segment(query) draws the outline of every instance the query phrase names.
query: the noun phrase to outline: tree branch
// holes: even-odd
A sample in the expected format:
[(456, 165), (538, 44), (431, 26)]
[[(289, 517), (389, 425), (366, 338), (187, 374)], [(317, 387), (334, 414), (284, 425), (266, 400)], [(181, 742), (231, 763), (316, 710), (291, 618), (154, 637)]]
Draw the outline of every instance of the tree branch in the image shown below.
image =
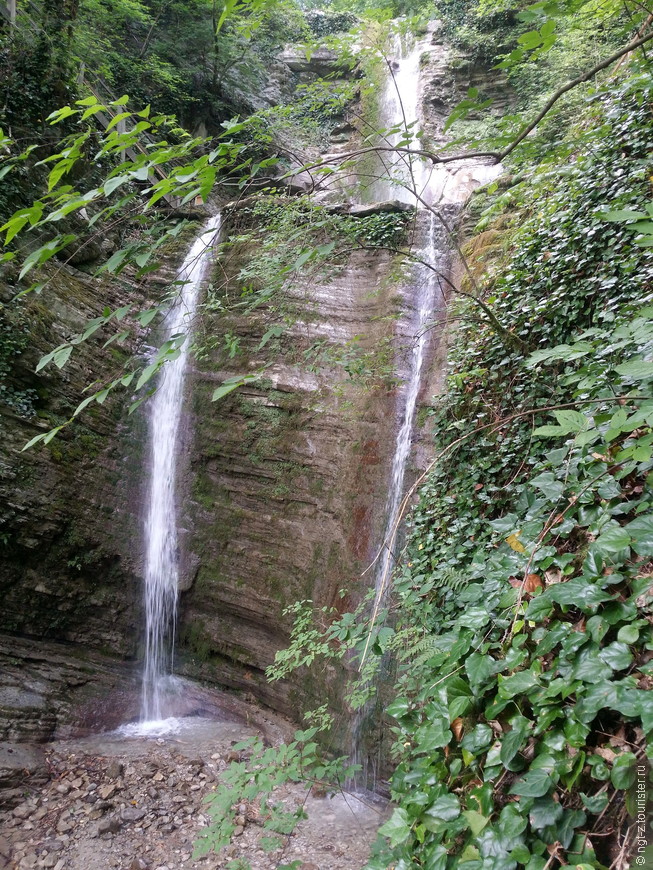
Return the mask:
[[(338, 162), (342, 162), (371, 153), (385, 152), (389, 151), (421, 157), (435, 164), (445, 164), (463, 160), (491, 159), (498, 163), (504, 160), (538, 125), (562, 96), (574, 88), (592, 78), (599, 72), (629, 53), (653, 39), (653, 32), (632, 41), (587, 71), (568, 82), (554, 93), (534, 119), (526, 125), (515, 139), (502, 151), (487, 151), (471, 152), (466, 154), (442, 156), (428, 150), (389, 146), (371, 146), (354, 150), (337, 156)], [(308, 169), (313, 170), (332, 164), (334, 160), (332, 156), (329, 160), (322, 160), (288, 172), (277, 180), (283, 180)]]
[(516, 138), (499, 156), (499, 162), (509, 155), (543, 119), (553, 106), (563, 95), (577, 86), (588, 80), (620, 58), (653, 39), (653, 31), (647, 35), (636, 39), (590, 69), (572, 80), (555, 92), (535, 118), (526, 126)]

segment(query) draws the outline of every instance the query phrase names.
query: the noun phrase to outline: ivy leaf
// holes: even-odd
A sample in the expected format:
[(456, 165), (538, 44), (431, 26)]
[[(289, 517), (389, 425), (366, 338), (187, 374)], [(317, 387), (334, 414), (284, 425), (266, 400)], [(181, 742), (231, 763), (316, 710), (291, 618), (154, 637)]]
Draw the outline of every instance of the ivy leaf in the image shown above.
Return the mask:
[(594, 545), (598, 551), (605, 554), (616, 553), (629, 548), (631, 541), (631, 537), (626, 530), (615, 523), (615, 524), (605, 529), (599, 536)]
[(474, 652), (465, 659), (465, 670), (470, 681), (471, 686), (475, 691), (479, 688), (492, 676), (494, 660), (488, 655), (484, 655)]
[(635, 781), (636, 777), (636, 767), (637, 759), (633, 753), (627, 752), (618, 756), (613, 763), (610, 778), (612, 783), (615, 788), (624, 790), (631, 788)]
[(617, 671), (624, 670), (630, 666), (633, 660), (632, 654), (626, 643), (615, 641), (600, 651), (599, 658), (609, 666), (612, 670)]
[(527, 797), (542, 797), (548, 793), (555, 784), (550, 771), (539, 769), (529, 771), (526, 775), (515, 782), (510, 790), (511, 794)]
[(407, 838), (410, 832), (410, 825), (407, 811), (402, 808), (395, 808), (389, 820), (380, 827), (379, 833), (389, 839), (390, 844), (393, 848), (404, 842)]
[(499, 696), (508, 699), (520, 694), (524, 694), (534, 687), (538, 685), (538, 681), (534, 673), (531, 670), (521, 671), (509, 677), (498, 676), (499, 686)]
[(534, 801), (529, 813), (529, 820), (534, 829), (539, 830), (551, 825), (558, 821), (562, 815), (563, 811), (563, 807), (556, 801), (549, 797), (541, 797)]
[(510, 720), (511, 729), (503, 738), (501, 743), (500, 758), (504, 765), (507, 766), (525, 743), (526, 738), (529, 728), (529, 722), (524, 716), (517, 716)]
[(444, 821), (450, 821), (457, 818), (460, 814), (460, 804), (458, 798), (450, 794), (446, 794), (437, 798), (425, 812), (425, 814)]
[(620, 628), (617, 635), (617, 640), (627, 644), (633, 644), (637, 642), (640, 632), (636, 626), (630, 625), (625, 625)]
[(468, 823), (473, 836), (476, 838), (489, 822), (489, 818), (474, 810), (465, 810), (462, 814)]
[(649, 557), (653, 556), (653, 514), (645, 514), (638, 517), (629, 523), (624, 527), (624, 531), (632, 538), (632, 547), (639, 556)]
[(461, 747), (474, 755), (477, 755), (489, 747), (493, 740), (493, 732), (491, 728), (485, 724), (479, 723), (471, 732), (464, 737), (461, 743)]
[(548, 499), (552, 501), (558, 501), (562, 495), (564, 490), (564, 484), (556, 479), (552, 472), (544, 472), (531, 480), (530, 484), (541, 490)]

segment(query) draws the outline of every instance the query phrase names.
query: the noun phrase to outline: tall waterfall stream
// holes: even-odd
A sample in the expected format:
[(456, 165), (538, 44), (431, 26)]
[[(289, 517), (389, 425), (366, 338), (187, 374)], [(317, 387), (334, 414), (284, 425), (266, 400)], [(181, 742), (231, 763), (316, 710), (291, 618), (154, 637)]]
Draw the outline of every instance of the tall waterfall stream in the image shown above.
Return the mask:
[[(371, 622), (376, 622), (385, 599), (398, 555), (399, 534), (407, 468), (412, 449), (419, 395), (423, 386), (425, 364), (428, 357), (432, 327), (438, 326), (438, 314), (444, 310), (445, 290), (438, 275), (446, 274), (450, 267), (452, 242), (449, 236), (447, 218), (458, 213), (475, 185), (491, 181), (500, 171), (497, 167), (476, 163), (457, 170), (442, 166), (429, 166), (422, 158), (405, 153), (395, 156), (392, 168), (371, 185), (369, 191), (376, 200), (395, 199), (415, 206), (417, 210), (416, 231), (417, 239), (413, 249), (415, 260), (404, 293), (407, 311), (402, 330), (411, 344), (406, 367), (404, 383), (398, 398), (396, 440), (390, 471), (381, 549), (375, 568), (375, 594)], [(384, 138), (393, 146), (412, 136), (411, 150), (420, 148), (416, 135), (420, 128), (420, 59), (427, 45), (420, 41), (409, 43), (398, 34), (394, 37), (384, 90), (379, 101), (379, 126), (391, 132)], [(363, 768), (355, 782), (375, 789), (381, 753), (364, 748), (365, 734), (371, 721), (377, 718), (371, 701), (355, 713), (352, 724), (352, 760)]]
[(219, 233), (221, 216), (219, 212), (206, 223), (188, 253), (178, 274), (179, 295), (165, 319), (165, 341), (174, 341), (177, 336), (187, 334), (178, 349), (178, 356), (164, 366), (159, 385), (151, 403), (149, 423), (150, 475), (145, 532), (145, 582), (144, 586), (146, 647), (142, 687), (141, 728), (157, 727), (170, 712), (166, 708), (166, 695), (170, 688), (178, 591), (178, 542), (176, 492), (178, 439), (183, 407), (183, 397), (192, 322), (197, 308), (201, 286), (210, 265), (214, 241)]

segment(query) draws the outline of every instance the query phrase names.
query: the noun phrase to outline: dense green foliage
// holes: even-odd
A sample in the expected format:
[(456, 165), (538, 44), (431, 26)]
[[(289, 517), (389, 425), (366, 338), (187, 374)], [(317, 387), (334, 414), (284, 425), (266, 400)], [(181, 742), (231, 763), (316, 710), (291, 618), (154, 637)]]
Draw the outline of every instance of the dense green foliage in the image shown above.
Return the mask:
[[(604, 222), (603, 209), (646, 202), (648, 184), (646, 159), (653, 137), (650, 75), (642, 75), (603, 99), (570, 167), (543, 171), (511, 193), (513, 207), (521, 205), (520, 228), (509, 233), (514, 253), (492, 285), (490, 299), (505, 321), (537, 351), (529, 357), (508, 351), (491, 331), (462, 326), (448, 388), (436, 412), (440, 457), (412, 515), (407, 554), (395, 583), (396, 637), (389, 644), (402, 652), (396, 698), (386, 712), (395, 719), (397, 766), (391, 786), (398, 807), (385, 827), (395, 867), (542, 868), (551, 860), (594, 866), (608, 865), (633, 844), (610, 835), (635, 808), (631, 790), (653, 723), (649, 682), (651, 591), (651, 388), (652, 364), (646, 360), (652, 341), (650, 298), (653, 266), (650, 250), (622, 225)], [(535, 409), (558, 406), (551, 426)], [(387, 856), (370, 865), (386, 868)]]
[(240, 105), (246, 104), (248, 95), (262, 87), (267, 64), (287, 41), (309, 39), (311, 31), (296, 5), (289, 1), (225, 4), (216, 0), (194, 0), (181, 3), (174, 0), (122, 0), (109, 4), (96, 0), (87, 0), (79, 4), (32, 3), (27, 9), (19, 5), (18, 28), (11, 39), (5, 39), (0, 60), (4, 95), (0, 124), (27, 126), (42, 119), (53, 109), (68, 101), (78, 86), (75, 81), (83, 75), (103, 100), (126, 93), (140, 104), (154, 103), (159, 111), (175, 114), (190, 129), (202, 122), (212, 131)]

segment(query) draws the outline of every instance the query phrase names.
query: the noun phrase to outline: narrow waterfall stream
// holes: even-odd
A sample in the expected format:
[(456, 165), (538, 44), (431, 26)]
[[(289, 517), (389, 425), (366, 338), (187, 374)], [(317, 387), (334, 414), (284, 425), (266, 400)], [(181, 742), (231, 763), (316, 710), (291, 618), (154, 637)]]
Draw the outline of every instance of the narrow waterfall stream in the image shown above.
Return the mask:
[[(382, 554), (378, 561), (375, 577), (376, 595), (375, 609), (381, 604), (389, 583), (396, 556), (397, 530), (420, 390), (429, 342), (430, 328), (437, 319), (437, 312), (444, 307), (445, 298), (438, 272), (446, 274), (453, 245), (444, 222), (437, 214), (449, 216), (459, 211), (473, 188), (500, 175), (500, 167), (474, 162), (455, 169), (455, 164), (431, 166), (421, 159), (404, 153), (395, 160), (390, 172), (379, 178), (370, 188), (376, 199), (395, 199), (415, 205), (417, 209), (417, 241), (413, 248), (416, 261), (411, 270), (410, 285), (406, 294), (409, 308), (405, 330), (413, 342), (407, 366), (405, 384), (399, 400), (398, 428), (386, 504)], [(409, 42), (398, 35), (394, 37), (385, 88), (379, 102), (380, 126), (393, 131), (386, 138), (393, 146), (412, 135), (411, 150), (421, 147), (416, 136), (420, 128), (420, 58), (429, 45), (426, 41)], [(435, 210), (427, 210), (426, 203)]]
[[(410, 455), (416, 412), (429, 336), (427, 326), (432, 321), (438, 298), (443, 299), (436, 273), (421, 263), (416, 263), (411, 270), (411, 277), (407, 331), (413, 342), (408, 361), (405, 384), (399, 401), (398, 428), (391, 468), (383, 537), (384, 545), (375, 573), (376, 607), (382, 601), (395, 561), (394, 546), (408, 460)], [(379, 105), (381, 127), (397, 130), (387, 137), (393, 146), (409, 136), (415, 137), (419, 129), (419, 80), (420, 58), (425, 45), (417, 41), (408, 47), (398, 34), (394, 36), (386, 84)], [(387, 174), (373, 185), (374, 196), (410, 203), (420, 211), (417, 223), (427, 223), (424, 244), (414, 250), (416, 257), (432, 264), (436, 255), (437, 217), (431, 212), (426, 212), (414, 193), (427, 200), (432, 198), (433, 172), (421, 159), (404, 154), (394, 162), (392, 177)], [(445, 169), (438, 169), (436, 175), (446, 173)]]
[[(473, 188), (492, 179), (500, 172), (500, 168), (479, 163), (467, 164), (463, 169), (452, 166), (431, 166), (417, 156), (404, 153), (380, 160), (379, 176), (367, 189), (375, 200), (399, 200), (416, 206), (415, 240), (412, 251), (416, 261), (411, 267), (404, 295), (407, 310), (400, 330), (411, 344), (405, 366), (405, 376), (397, 402), (397, 432), (389, 478), (388, 494), (385, 506), (381, 553), (375, 566), (375, 594), (371, 620), (376, 622), (388, 591), (400, 544), (398, 532), (402, 517), (401, 511), (418, 405), (429, 350), (431, 331), (445, 305), (445, 294), (438, 275), (449, 270), (453, 245), (447, 229), (448, 220), (459, 212)], [(392, 44), (385, 87), (379, 101), (379, 124), (387, 130), (384, 143), (395, 146), (412, 136), (411, 151), (420, 148), (419, 139), (415, 138), (420, 128), (420, 59), (423, 52), (431, 47), (427, 41), (410, 41), (395, 34)], [(365, 748), (367, 731), (378, 727), (373, 700), (356, 712), (352, 724), (352, 760), (361, 765), (362, 771), (355, 784), (374, 790), (382, 754), (378, 747), (371, 750)]]
[(219, 212), (204, 225), (181, 266), (177, 278), (180, 285), (179, 296), (168, 313), (164, 325), (166, 341), (174, 341), (177, 336), (184, 335), (177, 358), (164, 365), (158, 388), (150, 404), (149, 430), (150, 478), (145, 529), (145, 568), (144, 589), (146, 642), (141, 704), (141, 727), (160, 722), (170, 714), (166, 707), (166, 697), (172, 675), (174, 639), (178, 592), (178, 541), (176, 491), (178, 439), (183, 407), (183, 396), (192, 321), (197, 308), (201, 286), (210, 265), (213, 243), (220, 230), (221, 216)]

